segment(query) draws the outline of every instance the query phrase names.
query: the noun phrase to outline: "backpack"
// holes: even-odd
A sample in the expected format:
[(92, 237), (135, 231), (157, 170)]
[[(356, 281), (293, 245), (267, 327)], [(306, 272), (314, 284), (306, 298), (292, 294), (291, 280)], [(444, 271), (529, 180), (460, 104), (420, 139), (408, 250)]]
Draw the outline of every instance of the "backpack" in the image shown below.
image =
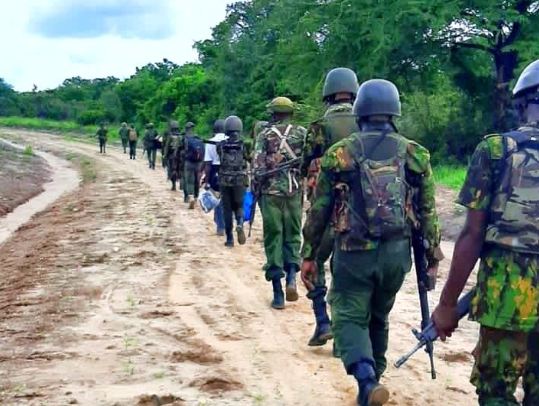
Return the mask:
[(203, 141), (196, 136), (192, 137), (186, 137), (187, 143), (186, 159), (191, 162), (197, 163), (203, 161), (204, 157), (205, 149), (205, 145)]
[(535, 254), (539, 253), (539, 195), (539, 131), (514, 131), (503, 135), (504, 154), (500, 160), (495, 182), (489, 216), (490, 218), (486, 233), (485, 240), (515, 251)]
[(137, 141), (138, 137), (137, 131), (134, 129), (130, 129), (129, 132), (129, 140), (132, 141)]
[(350, 181), (350, 200), (347, 204), (350, 215), (350, 226), (349, 230), (353, 239), (363, 240), (368, 239), (386, 239), (396, 236), (409, 236), (411, 231), (408, 214), (411, 189), (407, 183), (405, 170), (407, 149), (408, 144), (406, 140), (393, 136), (388, 136), (388, 132), (381, 133), (359, 134), (354, 139), (351, 146), (351, 154), (354, 159), (356, 170)]

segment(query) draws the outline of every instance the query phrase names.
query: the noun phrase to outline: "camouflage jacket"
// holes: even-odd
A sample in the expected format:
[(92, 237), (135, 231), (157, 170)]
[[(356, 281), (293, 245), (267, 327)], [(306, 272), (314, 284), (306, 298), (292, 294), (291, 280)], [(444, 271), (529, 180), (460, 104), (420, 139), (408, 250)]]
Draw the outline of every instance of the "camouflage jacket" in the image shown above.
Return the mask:
[(294, 125), (288, 122), (280, 121), (282, 122), (273, 123), (266, 125), (258, 134), (255, 147), (255, 154), (253, 162), (254, 166), (256, 187), (258, 193), (281, 196), (291, 196), (302, 192), (303, 189), (300, 171), (301, 161), (286, 170), (275, 171), (269, 175), (256, 175), (257, 172), (262, 174), (265, 172), (275, 170), (278, 166), (291, 160), (301, 158), (302, 152), (307, 130), (300, 126)]
[[(304, 242), (302, 253), (304, 258), (311, 259), (315, 257), (324, 231), (330, 219), (334, 218), (336, 224), (348, 221), (343, 216), (343, 207), (348, 202), (340, 202), (338, 197), (342, 188), (350, 187), (353, 177), (357, 175), (357, 166), (355, 160), (352, 156), (352, 149), (359, 132), (333, 145), (322, 159), (321, 170), (315, 192), (314, 200), (307, 216), (307, 220), (303, 228)], [(439, 247), (441, 237), (439, 223), (435, 206), (435, 185), (431, 168), (429, 152), (422, 146), (395, 133), (389, 135), (407, 143), (405, 159), (405, 170), (406, 180), (417, 195), (417, 214), (421, 220), (419, 225), (426, 242), (428, 241), (427, 258), (431, 265), (444, 258)], [(367, 239), (361, 243), (353, 242), (346, 233), (338, 234), (336, 242), (343, 251), (368, 250), (375, 249), (380, 245), (380, 240), (375, 238)]]
[(157, 141), (158, 133), (154, 128), (146, 130), (145, 134), (143, 138), (143, 142), (145, 149), (149, 150), (158, 148), (157, 147)]
[(126, 127), (121, 127), (119, 130), (119, 135), (121, 140), (128, 140), (129, 134), (129, 129)]
[(106, 140), (108, 137), (107, 138), (108, 130), (105, 128), (99, 128), (96, 133), (97, 138), (101, 140)]

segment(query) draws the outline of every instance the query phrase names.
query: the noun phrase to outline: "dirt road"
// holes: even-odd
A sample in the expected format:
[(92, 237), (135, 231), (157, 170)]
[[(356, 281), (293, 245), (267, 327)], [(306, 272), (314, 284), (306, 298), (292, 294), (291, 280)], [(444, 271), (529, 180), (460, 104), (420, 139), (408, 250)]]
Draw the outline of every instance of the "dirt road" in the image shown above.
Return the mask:
[[(37, 149), (48, 150), (62, 157), (83, 157), (95, 170), (95, 181), (84, 181), (77, 190), (60, 198), (0, 246), (0, 404), (59, 406), (69, 404), (115, 406), (193, 405), (285, 406), (354, 406), (356, 390), (354, 380), (346, 376), (339, 361), (331, 357), (331, 348), (310, 349), (305, 345), (314, 327), (309, 301), (303, 297), (283, 311), (270, 310), (271, 286), (264, 280), (260, 222), (255, 226), (254, 236), (246, 245), (229, 251), (215, 235), (211, 218), (198, 211), (187, 210), (179, 193), (169, 192), (163, 170), (150, 171), (142, 160), (133, 162), (112, 147), (107, 155), (99, 155), (94, 147), (45, 135), (1, 130), (1, 136), (22, 137)], [(438, 380), (430, 381), (426, 354), (420, 353), (399, 371), (391, 367), (384, 378), (393, 395), (389, 405), (471, 405), (475, 401), (474, 389), (468, 382), (477, 326), (466, 321), (451, 343), (437, 345)], [(420, 324), (414, 276), (410, 275), (398, 298), (391, 319), (390, 363), (415, 344), (409, 329)], [(448, 269), (445, 261), (442, 272), (443, 280)]]

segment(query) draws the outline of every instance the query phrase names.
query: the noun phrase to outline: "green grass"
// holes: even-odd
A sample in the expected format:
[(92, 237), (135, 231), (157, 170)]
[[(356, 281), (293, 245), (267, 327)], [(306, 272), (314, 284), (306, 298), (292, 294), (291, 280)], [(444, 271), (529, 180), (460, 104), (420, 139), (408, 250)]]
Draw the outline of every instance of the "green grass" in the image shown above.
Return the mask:
[(34, 154), (34, 152), (31, 146), (27, 146), (24, 150), (24, 154), (29, 156), (33, 156)]
[(433, 168), (434, 176), (436, 182), (443, 185), (455, 190), (460, 190), (465, 181), (467, 169), (465, 166), (455, 165), (438, 165)]
[[(87, 138), (93, 138), (98, 128), (99, 125), (83, 126), (71, 121), (60, 121), (36, 118), (14, 117), (0, 117), (0, 127), (22, 128), (27, 129), (34, 130), (49, 131), (62, 134), (68, 139), (78, 140), (82, 137)], [(115, 125), (108, 125), (107, 127), (109, 131), (109, 141), (114, 141), (118, 139), (118, 134), (119, 126)]]

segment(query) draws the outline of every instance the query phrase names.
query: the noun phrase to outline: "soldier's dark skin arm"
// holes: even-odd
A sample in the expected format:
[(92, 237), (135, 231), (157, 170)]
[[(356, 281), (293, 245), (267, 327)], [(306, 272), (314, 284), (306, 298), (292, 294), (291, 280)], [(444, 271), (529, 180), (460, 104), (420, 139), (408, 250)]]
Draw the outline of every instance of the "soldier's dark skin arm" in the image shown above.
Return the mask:
[(469, 209), (467, 215), (464, 227), (456, 242), (448, 279), (442, 292), (439, 304), (433, 313), (432, 318), (441, 339), (445, 341), (447, 337), (451, 337), (452, 333), (458, 326), (457, 302), (475, 265), (480, 257), (484, 239), (487, 221), (485, 212), (477, 210)]

